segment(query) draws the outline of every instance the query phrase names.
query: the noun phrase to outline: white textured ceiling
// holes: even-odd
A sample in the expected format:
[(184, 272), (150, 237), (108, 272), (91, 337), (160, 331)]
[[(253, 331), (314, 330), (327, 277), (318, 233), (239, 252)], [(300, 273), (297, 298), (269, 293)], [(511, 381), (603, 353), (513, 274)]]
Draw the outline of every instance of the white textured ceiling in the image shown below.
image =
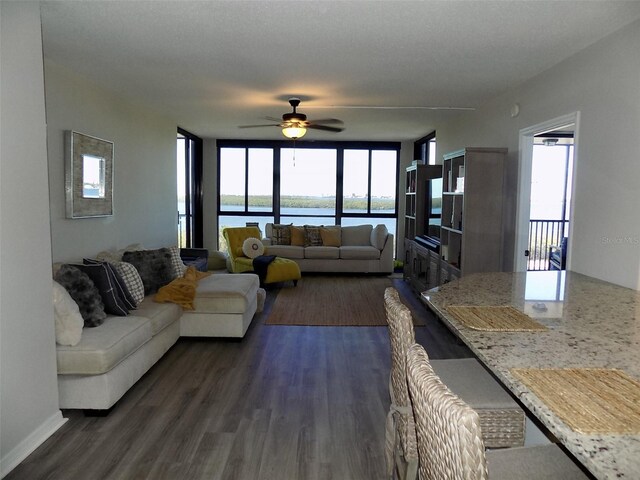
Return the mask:
[(42, 10), (44, 58), (69, 68), (103, 86), (174, 119), (179, 126), (205, 138), (283, 139), (277, 128), (238, 129), (237, 125), (262, 123), (264, 115), (278, 117), (290, 110), (286, 98), (299, 95), (303, 101), (299, 110), (312, 118), (336, 117), (344, 120), (346, 131), (336, 134), (310, 130), (305, 140), (413, 140), (433, 130), (436, 120), (464, 113), (450, 111), (418, 109), (363, 109), (317, 108), (333, 105), (474, 107), (545, 70), (619, 28), (640, 18), (640, 1), (529, 0), (511, 1), (258, 1), (43, 1)]

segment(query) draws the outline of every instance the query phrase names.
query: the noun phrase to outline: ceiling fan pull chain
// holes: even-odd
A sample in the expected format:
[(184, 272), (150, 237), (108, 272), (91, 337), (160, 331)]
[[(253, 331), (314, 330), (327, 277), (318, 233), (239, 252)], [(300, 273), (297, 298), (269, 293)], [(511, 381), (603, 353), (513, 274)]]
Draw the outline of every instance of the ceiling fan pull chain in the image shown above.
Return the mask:
[(293, 139), (293, 167), (295, 167), (295, 157), (296, 153), (295, 144), (295, 139)]

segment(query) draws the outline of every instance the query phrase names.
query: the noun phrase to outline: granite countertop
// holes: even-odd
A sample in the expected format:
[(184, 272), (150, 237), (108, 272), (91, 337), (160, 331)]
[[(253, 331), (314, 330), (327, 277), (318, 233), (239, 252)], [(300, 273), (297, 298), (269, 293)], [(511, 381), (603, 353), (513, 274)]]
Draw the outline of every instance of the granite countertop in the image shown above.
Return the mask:
[[(422, 298), (436, 313), (472, 350), (521, 401), (567, 448), (597, 479), (617, 478), (640, 479), (640, 435), (585, 435), (574, 432), (520, 382), (510, 374), (510, 368), (618, 368), (640, 382), (640, 292), (572, 272), (544, 272), (471, 274), (437, 288), (422, 293)], [(466, 328), (447, 313), (446, 307), (452, 305), (510, 305), (549, 327), (546, 332), (483, 332)]]

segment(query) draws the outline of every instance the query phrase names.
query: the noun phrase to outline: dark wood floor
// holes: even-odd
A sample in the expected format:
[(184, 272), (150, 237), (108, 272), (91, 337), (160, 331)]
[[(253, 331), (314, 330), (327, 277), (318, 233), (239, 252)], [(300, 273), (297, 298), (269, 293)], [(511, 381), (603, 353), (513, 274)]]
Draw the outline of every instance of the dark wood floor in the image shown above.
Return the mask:
[[(90, 418), (77, 411), (63, 411), (69, 421), (9, 475), (6, 480), (29, 479), (255, 479), (266, 480), (323, 479), (384, 479), (384, 424), (388, 407), (389, 341), (386, 327), (292, 327), (263, 325), (278, 290), (269, 290), (264, 312), (255, 318), (245, 338), (240, 341), (213, 339), (181, 339), (117, 404), (107, 417)], [(469, 351), (423, 307), (402, 281), (394, 280), (395, 285), (415, 310), (424, 316), (428, 326), (416, 328), (417, 339), (434, 358), (471, 356)]]

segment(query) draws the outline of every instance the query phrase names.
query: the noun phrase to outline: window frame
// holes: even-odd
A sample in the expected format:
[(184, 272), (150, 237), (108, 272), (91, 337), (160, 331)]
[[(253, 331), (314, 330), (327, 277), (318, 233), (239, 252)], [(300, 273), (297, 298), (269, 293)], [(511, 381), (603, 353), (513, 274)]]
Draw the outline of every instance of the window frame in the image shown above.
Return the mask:
[[(430, 153), (429, 144), (432, 140), (436, 139), (436, 132), (435, 130), (430, 133), (419, 139), (414, 142), (414, 159), (421, 160), (426, 164), (424, 165), (437, 164), (436, 159), (430, 159)], [(433, 163), (430, 162), (433, 160)]]
[[(339, 226), (344, 218), (392, 218), (396, 220), (396, 231), (397, 227), (399, 196), (399, 190), (398, 186), (401, 142), (329, 141), (296, 141), (294, 145), (290, 140), (277, 141), (269, 140), (242, 140), (225, 139), (217, 141), (217, 220), (219, 225), (221, 216), (232, 216), (252, 218), (259, 217), (273, 217), (275, 223), (279, 223), (281, 219), (280, 197), (281, 177), (281, 148), (293, 148), (297, 150), (312, 149), (327, 149), (336, 150), (336, 202), (335, 223)], [(249, 211), (246, 185), (248, 181), (247, 169), (245, 169), (245, 199), (244, 210), (224, 210), (220, 200), (221, 184), (222, 179), (220, 174), (221, 162), (221, 151), (225, 148), (245, 148), (245, 153), (244, 157), (246, 168), (248, 168), (248, 151), (252, 148), (265, 148), (273, 150), (273, 207), (271, 211)], [(368, 150), (368, 176), (367, 180), (368, 188), (367, 213), (344, 212), (344, 191), (343, 187), (344, 173), (344, 150)], [(394, 213), (383, 213), (371, 212), (371, 197), (372, 153), (377, 150), (396, 151), (396, 166)], [(320, 218), (328, 218), (325, 216), (316, 216)], [(310, 218), (317, 217), (309, 214)]]
[[(182, 136), (185, 140), (185, 205), (186, 227), (186, 248), (203, 248), (203, 140), (199, 137), (179, 127), (177, 129), (177, 137)], [(178, 236), (179, 234), (179, 223), (178, 225)]]

